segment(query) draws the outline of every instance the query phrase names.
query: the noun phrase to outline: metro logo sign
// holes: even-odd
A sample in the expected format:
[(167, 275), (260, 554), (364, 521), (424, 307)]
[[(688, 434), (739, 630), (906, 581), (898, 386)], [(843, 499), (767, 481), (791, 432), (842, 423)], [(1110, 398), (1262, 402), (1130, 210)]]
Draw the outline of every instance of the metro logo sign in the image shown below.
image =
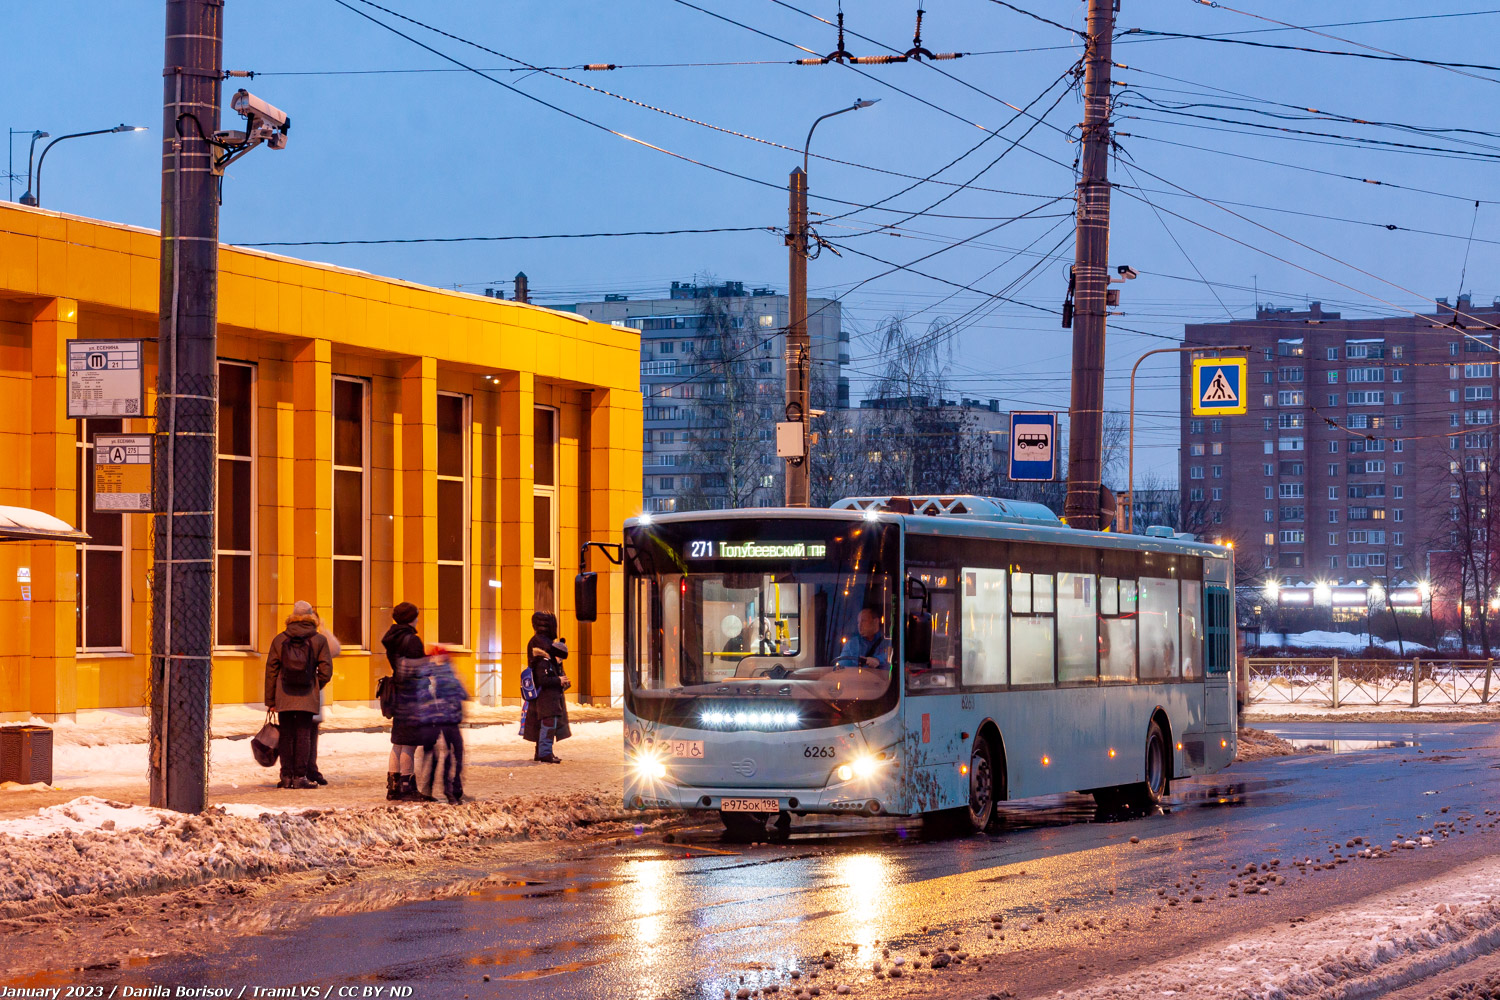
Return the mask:
[(1192, 362), (1193, 415), (1238, 415), (1247, 413), (1246, 391), (1248, 358), (1195, 358)]

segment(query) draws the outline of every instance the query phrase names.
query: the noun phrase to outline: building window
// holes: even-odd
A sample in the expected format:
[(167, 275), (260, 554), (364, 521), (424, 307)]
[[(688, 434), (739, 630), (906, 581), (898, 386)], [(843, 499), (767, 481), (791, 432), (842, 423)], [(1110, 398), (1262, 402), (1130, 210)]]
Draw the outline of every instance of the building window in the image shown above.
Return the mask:
[(1263, 454), (1274, 454), (1274, 442), (1267, 440), (1263, 442)]
[(1298, 499), (1305, 497), (1305, 489), (1303, 484), (1297, 483), (1281, 483), (1278, 487), (1278, 497), (1284, 499)]
[(1204, 470), (1202, 466), (1191, 466), (1189, 472), (1190, 479), (1196, 479), (1200, 480), (1204, 478)]
[(1294, 543), (1299, 544), (1305, 542), (1305, 532), (1300, 529), (1285, 529), (1280, 531), (1280, 541), (1283, 543)]
[(1219, 433), (1223, 431), (1224, 427), (1224, 421), (1218, 417), (1210, 421), (1210, 431), (1214, 433)]
[[(559, 529), (557, 520), (558, 478), (558, 412), (551, 407), (539, 406), (535, 408), (533, 478), (534, 532), (535, 611), (557, 612), (555, 597), (559, 541)], [(675, 500), (661, 510), (675, 510)]]
[(1468, 402), (1493, 399), (1493, 386), (1466, 386), (1464, 389), (1464, 400)]
[(1326, 350), (1326, 359), (1331, 361), (1338, 360), (1338, 353), (1339, 349), (1336, 347), (1328, 347)]
[(1223, 501), (1223, 488), (1213, 488), (1211, 492), (1212, 499), (1215, 501)]
[(1328, 510), (1328, 519), (1329, 523), (1339, 523), (1339, 512), (1335, 509)]
[(1304, 450), (1304, 439), (1299, 437), (1297, 438), (1280, 438), (1278, 442), (1278, 451), (1300, 451)]
[(1277, 395), (1277, 401), (1279, 406), (1301, 406), (1305, 404), (1305, 395), (1303, 390), (1280, 390)]
[(1223, 467), (1220, 465), (1212, 466), (1212, 474), (1213, 478), (1223, 478)]
[(1270, 509), (1263, 509), (1263, 520), (1268, 523), (1273, 523), (1275, 519), (1275, 512)]
[(1262, 467), (1264, 476), (1272, 476), (1274, 473), (1274, 468), (1272, 464), (1264, 463)]
[(1273, 488), (1270, 486), (1264, 486), (1264, 498), (1268, 500), (1273, 498)]
[(1199, 488), (1189, 490), (1189, 501), (1200, 502), (1204, 499), (1204, 490)]
[(1200, 419), (1189, 421), (1189, 432), (1195, 434), (1204, 432), (1204, 421)]
[(659, 478), (658, 488), (661, 490), (670, 490), (674, 489), (674, 477), (664, 476)]
[(1335, 569), (1339, 568), (1339, 555), (1329, 555), (1329, 565), (1330, 569)]
[(1262, 418), (1263, 431), (1270, 431), (1274, 428), (1273, 419), (1269, 417)]
[(345, 645), (357, 648), (367, 648), (368, 585), (367, 562), (369, 538), (369, 385), (364, 379), (336, 376), (334, 380), (333, 419), (333, 594), (332, 625), (335, 636)]
[(119, 513), (94, 513), (93, 440), (95, 434), (121, 433), (124, 429), (122, 419), (77, 419), (75, 426), (75, 467), (77, 487), (75, 494), (75, 524), (91, 536), (88, 542), (76, 545), (77, 602), (75, 643), (79, 651), (122, 651), (127, 646), (128, 600), (128, 517)]
[(1339, 544), (1339, 532), (1328, 532), (1328, 544), (1331, 546), (1335, 546)]
[(1490, 363), (1475, 363), (1464, 365), (1464, 378), (1493, 378), (1494, 366)]
[(1190, 456), (1199, 457), (1205, 455), (1205, 445), (1202, 443), (1194, 443), (1190, 445)]
[(436, 638), (439, 643), (463, 646), (468, 644), (468, 579), (470, 544), (470, 396), (440, 392), (437, 398), (437, 512), (438, 528), (437, 557), (438, 589)]
[(1338, 487), (1334, 485), (1328, 487), (1328, 499), (1333, 500), (1338, 499)]
[(1276, 541), (1276, 536), (1274, 532), (1267, 532), (1264, 536), (1264, 544), (1267, 546), (1273, 546)]
[(256, 487), (254, 471), (255, 367), (243, 363), (219, 362), (218, 367), (219, 394), (217, 424), (218, 461), (217, 465), (216, 572), (216, 645), (223, 647), (254, 648), (254, 570)]

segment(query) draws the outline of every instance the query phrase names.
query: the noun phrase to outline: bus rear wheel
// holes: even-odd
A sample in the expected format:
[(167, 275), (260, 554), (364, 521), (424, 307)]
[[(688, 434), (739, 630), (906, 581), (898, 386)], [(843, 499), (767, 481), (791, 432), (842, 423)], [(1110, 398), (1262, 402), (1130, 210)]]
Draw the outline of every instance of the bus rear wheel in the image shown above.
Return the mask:
[(1170, 767), (1166, 737), (1158, 722), (1153, 720), (1149, 727), (1145, 749), (1145, 780), (1132, 787), (1132, 804), (1143, 811), (1149, 811), (1159, 807), (1168, 795), (1170, 783)]

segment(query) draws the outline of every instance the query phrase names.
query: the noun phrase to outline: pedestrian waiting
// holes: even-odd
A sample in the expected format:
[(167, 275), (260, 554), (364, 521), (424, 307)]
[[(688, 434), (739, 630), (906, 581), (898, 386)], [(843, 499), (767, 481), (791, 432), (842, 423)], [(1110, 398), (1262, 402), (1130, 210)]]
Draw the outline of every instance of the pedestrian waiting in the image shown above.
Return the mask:
[(279, 788), (313, 788), (317, 785), (308, 778), (315, 715), (321, 710), (321, 690), (332, 677), (332, 655), (327, 641), (319, 632), (317, 615), (295, 612), (285, 620), (285, 629), (272, 639), (266, 662), (265, 701), (268, 710), (277, 712), (280, 729), (279, 753), (281, 765)]
[[(313, 715), (310, 733), (307, 778), (318, 785), (328, 785), (327, 780), (320, 770), (318, 763), (318, 747), (320, 726), (323, 716), (322, 692), (320, 687), (319, 694), (319, 710)], [(329, 647), (330, 658), (337, 658), (341, 651), (341, 644), (323, 622), (309, 602), (298, 600), (293, 607), (293, 614), (300, 616), (311, 615), (317, 622), (317, 630)]]
[(418, 790), (415, 770), (417, 749), (422, 748), (425, 762), (430, 758), (439, 733), (438, 727), (432, 723), (431, 694), (424, 645), (414, 625), (421, 612), (411, 602), (402, 602), (392, 609), (393, 623), (381, 639), (393, 673), (394, 706), (387, 780), (387, 800), (436, 801)]
[[(455, 673), (447, 646), (438, 645), (427, 659), (425, 668), (430, 684), (431, 696), (431, 723), (436, 726), (444, 749), (442, 756), (442, 786), (445, 799), (449, 804), (459, 804), (463, 798), (463, 784), (464, 746), (461, 729), (464, 712), (464, 703), (471, 697)], [(436, 757), (430, 753), (424, 756), (435, 765)], [(430, 775), (424, 774), (424, 780), (430, 780)]]
[(546, 612), (538, 612), (532, 615), (534, 634), (527, 646), (528, 665), (523, 670), (521, 681), (523, 700), (522, 737), (537, 744), (534, 759), (541, 762), (554, 764), (563, 762), (554, 752), (554, 742), (569, 738), (570, 732), (564, 693), (571, 685), (563, 664), (569, 653), (565, 640), (557, 636), (556, 616)]

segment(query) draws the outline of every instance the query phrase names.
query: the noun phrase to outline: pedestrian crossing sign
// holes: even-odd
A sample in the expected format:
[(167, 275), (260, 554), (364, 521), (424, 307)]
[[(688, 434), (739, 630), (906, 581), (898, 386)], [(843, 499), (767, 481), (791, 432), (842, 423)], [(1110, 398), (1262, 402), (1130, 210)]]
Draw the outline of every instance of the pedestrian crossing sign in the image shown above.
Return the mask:
[(1194, 392), (1192, 410), (1192, 415), (1239, 415), (1247, 412), (1245, 393), (1247, 378), (1248, 358), (1195, 358), (1192, 362), (1192, 384)]

